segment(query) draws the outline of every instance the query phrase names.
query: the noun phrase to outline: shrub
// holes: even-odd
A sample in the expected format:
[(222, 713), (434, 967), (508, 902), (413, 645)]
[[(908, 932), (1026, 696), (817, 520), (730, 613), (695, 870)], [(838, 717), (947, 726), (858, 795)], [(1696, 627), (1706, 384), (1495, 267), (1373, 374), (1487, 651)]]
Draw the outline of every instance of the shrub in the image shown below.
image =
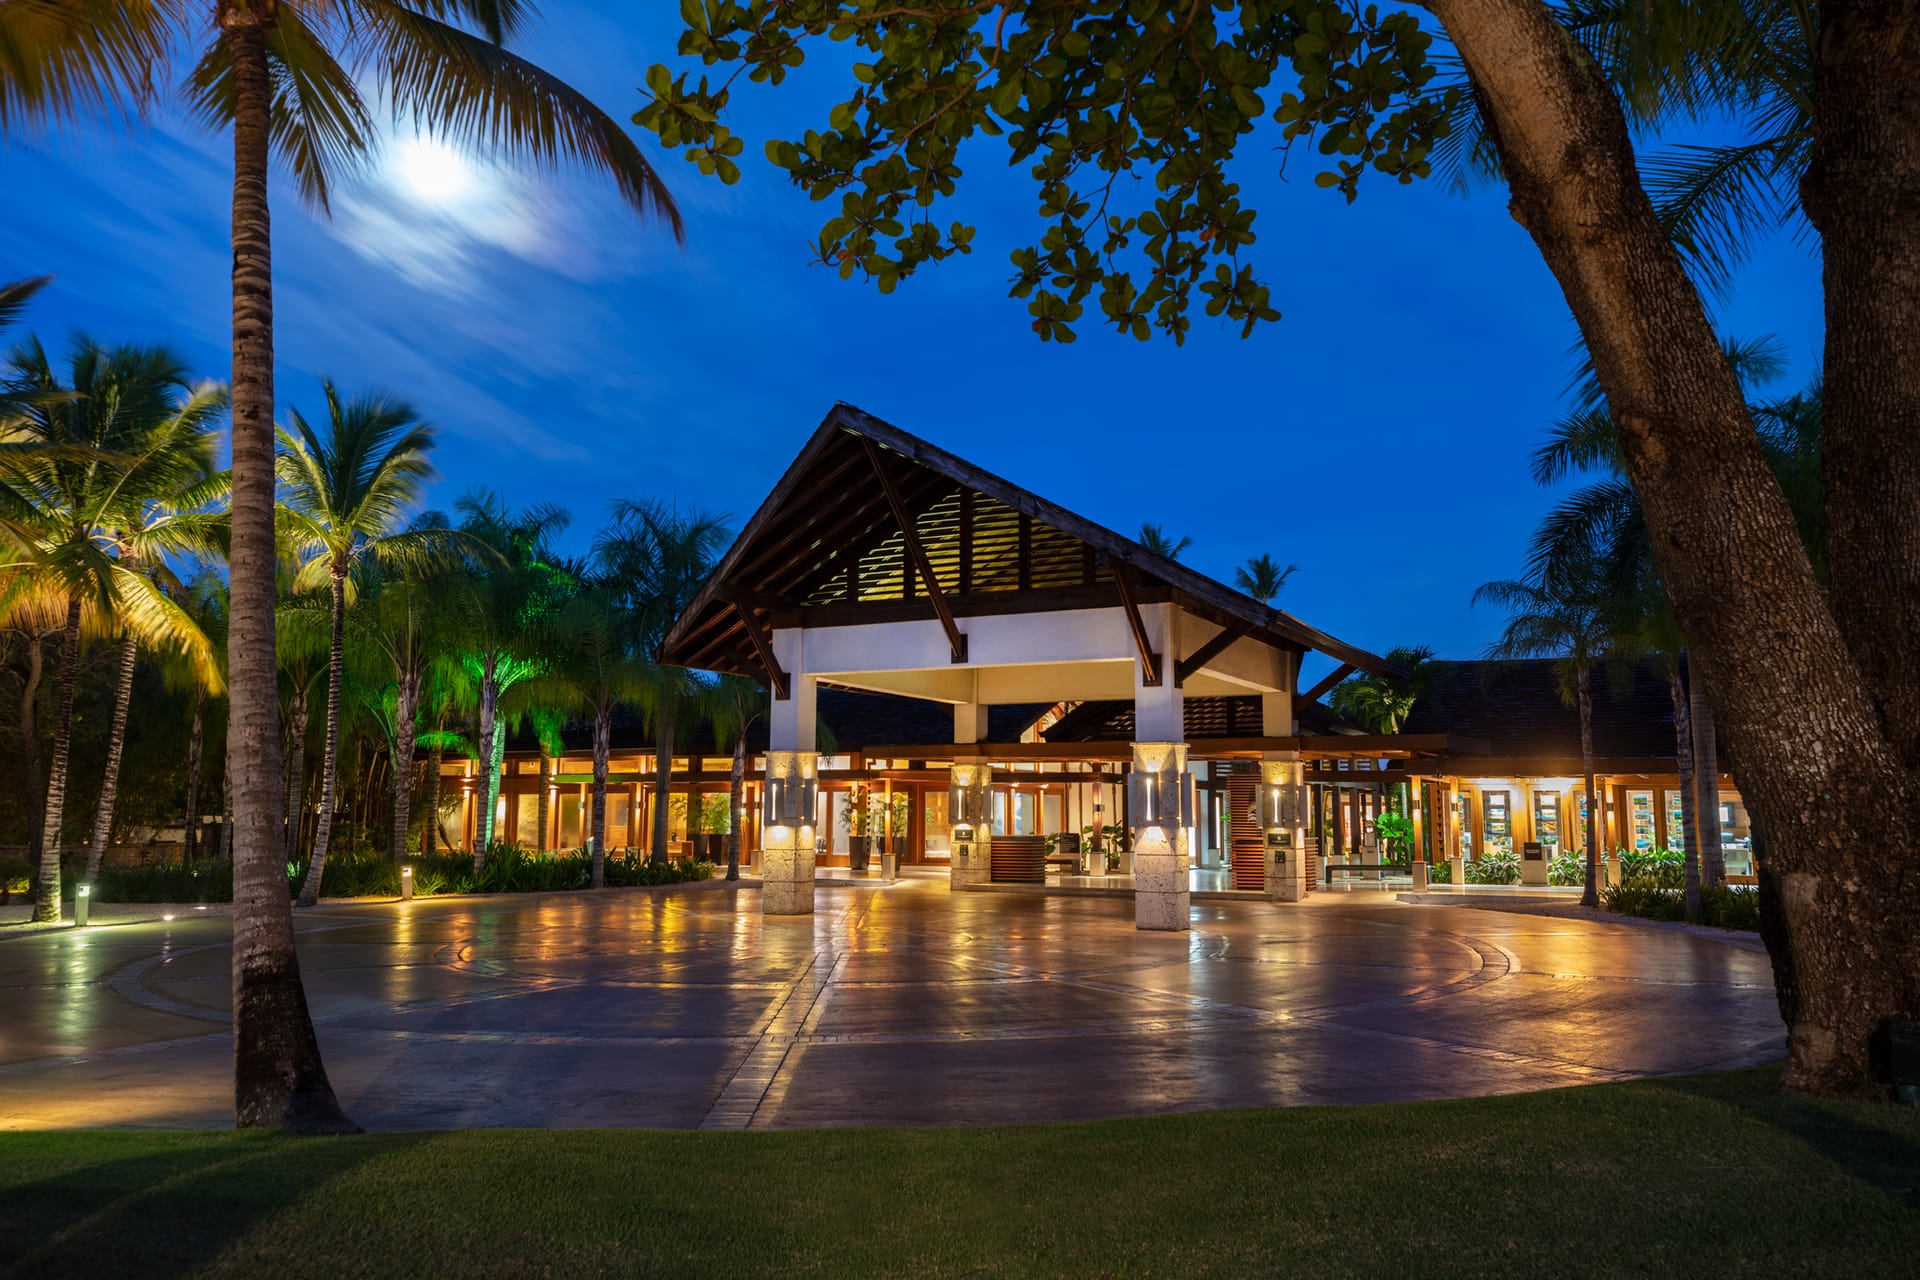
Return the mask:
[[(1667, 921), (1683, 921), (1685, 917), (1684, 890), (1662, 888), (1643, 882), (1631, 882), (1603, 891), (1602, 904), (1609, 910), (1642, 918)], [(1703, 887), (1701, 891), (1702, 923), (1719, 928), (1754, 931), (1759, 927), (1758, 893), (1753, 887), (1739, 886)]]
[(1555, 855), (1548, 864), (1548, 881), (1550, 885), (1563, 886), (1584, 886), (1586, 879), (1586, 861), (1583, 853), (1567, 851)]
[(1490, 854), (1478, 860), (1467, 862), (1465, 872), (1465, 880), (1467, 884), (1501, 885), (1518, 884), (1520, 877), (1519, 860), (1511, 854)]
[(1647, 887), (1663, 889), (1684, 889), (1684, 856), (1681, 851), (1661, 847), (1648, 850), (1617, 850), (1623, 884), (1637, 884)]
[(1752, 886), (1729, 886), (1702, 888), (1702, 913), (1703, 923), (1722, 928), (1757, 932), (1760, 926), (1758, 891)]
[[(171, 863), (119, 868), (103, 867), (90, 892), (95, 901), (119, 903), (226, 903), (232, 900), (232, 864), (219, 860), (204, 860), (191, 863)], [(62, 893), (68, 901), (72, 901), (79, 876), (63, 875)]]
[(1601, 903), (1606, 909), (1620, 914), (1655, 920), (1679, 921), (1684, 919), (1684, 897), (1680, 892), (1661, 888), (1643, 881), (1629, 881), (1604, 889), (1601, 894)]
[(1452, 884), (1453, 864), (1450, 860), (1428, 865), (1428, 874), (1429, 884)]

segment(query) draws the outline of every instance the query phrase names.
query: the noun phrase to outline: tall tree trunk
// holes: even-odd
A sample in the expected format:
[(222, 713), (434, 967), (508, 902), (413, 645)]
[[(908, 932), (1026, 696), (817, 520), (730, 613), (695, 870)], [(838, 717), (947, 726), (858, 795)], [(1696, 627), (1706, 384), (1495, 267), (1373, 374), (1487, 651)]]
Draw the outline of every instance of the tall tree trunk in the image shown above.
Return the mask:
[(598, 889), (605, 886), (604, 871), (606, 844), (606, 798), (610, 751), (611, 707), (604, 704), (596, 710), (594, 729), (593, 787), (591, 821), (593, 843), (592, 856), (591, 887)]
[(26, 803), (24, 807), (28, 817), (28, 860), (37, 864), (42, 852), (42, 838), (46, 797), (37, 719), (37, 704), (44, 673), (44, 639), (38, 632), (29, 630), (27, 634), (27, 672), (23, 678), (21, 700), (17, 717), (17, 728), (22, 745)]
[(650, 860), (655, 864), (665, 864), (668, 860), (668, 841), (670, 821), (670, 791), (674, 737), (674, 725), (671, 715), (663, 712), (656, 716), (656, 736), (655, 799)]
[(193, 694), (189, 739), (183, 837), (183, 864), (194, 861), (198, 851), (200, 816), (200, 783), (204, 746), (205, 690), (197, 682)]
[(543, 744), (540, 755), (540, 781), (537, 798), (537, 817), (538, 827), (537, 848), (542, 852), (549, 852), (550, 840), (549, 833), (551, 813), (552, 786), (551, 779), (551, 760)]
[(284, 823), (284, 850), (287, 862), (297, 861), (303, 848), (305, 808), (305, 747), (309, 726), (308, 685), (296, 680), (288, 715), (288, 755), (285, 769), (287, 816)]
[(137, 642), (129, 631), (122, 638), (114, 707), (111, 721), (108, 754), (97, 804), (96, 816), (86, 864), (85, 880), (90, 883), (97, 878), (111, 834), (137, 656)]
[(725, 878), (730, 881), (739, 880), (742, 828), (744, 824), (743, 801), (744, 777), (746, 762), (747, 737), (744, 725), (736, 738), (731, 766), (729, 788), (729, 835), (727, 843), (727, 869)]
[(297, 904), (302, 907), (311, 907), (317, 904), (328, 852), (337, 802), (340, 717), (344, 667), (345, 566), (335, 563), (330, 572), (331, 598), (331, 627), (326, 714), (321, 765), (320, 802), (313, 852)]
[(439, 833), (439, 812), (443, 750), (437, 746), (431, 751), (429, 758), (429, 773), (425, 800), (427, 811), (422, 846), (424, 856), (431, 857), (435, 855)]
[(1669, 670), (1668, 677), (1675, 729), (1675, 754), (1679, 788), (1682, 798), (1682, 835), (1686, 918), (1697, 923), (1701, 914), (1701, 884), (1698, 841), (1694, 817), (1697, 807), (1697, 798), (1694, 793), (1694, 765), (1690, 706), (1677, 661)]
[(1802, 183), (1803, 206), (1821, 237), (1825, 306), (1821, 461), (1828, 577), (1834, 615), (1858, 664), (1881, 723), (1908, 771), (1920, 771), (1920, 478), (1920, 317), (1915, 314), (1920, 292), (1920, 25), (1911, 0), (1821, 0), (1812, 99), (1817, 105), (1809, 167)]
[[(1920, 786), (1904, 762), (1801, 544), (1798, 527), (1761, 451), (1750, 414), (1694, 288), (1640, 183), (1626, 120), (1600, 68), (1540, 0), (1433, 0), (1430, 7), (1465, 61), (1513, 196), (1509, 207), (1538, 245), (1580, 325), (1616, 424), (1624, 467), (1640, 498), (1658, 569), (1740, 770), (1740, 786), (1771, 853), (1761, 865), (1762, 920), (1790, 1042), (1785, 1087), (1816, 1092), (1853, 1092), (1869, 1087), (1871, 1040), (1888, 1016), (1920, 1014), (1920, 860), (1884, 852), (1920, 848)], [(1828, 28), (1873, 7), (1841, 4), (1820, 7)], [(1891, 341), (1914, 342), (1911, 306), (1902, 304)], [(1895, 420), (1883, 441), (1888, 449), (1910, 447), (1911, 426)], [(1889, 51), (1911, 48), (1914, 27), (1882, 30)], [(1873, 414), (1838, 403), (1828, 380), (1827, 412)], [(1859, 284), (1828, 262), (1829, 302), (1835, 283)], [(1903, 630), (1901, 660), (1910, 661), (1920, 639)], [(1911, 518), (1910, 510), (1870, 512), (1877, 519)], [(1821, 93), (1821, 119), (1835, 105)]]
[(396, 860), (405, 858), (411, 819), (412, 794), (415, 783), (416, 732), (421, 675), (418, 669), (401, 673), (397, 681), (392, 796), (391, 856)]
[[(216, 857), (231, 865), (234, 854), (234, 841), (235, 819), (233, 805), (233, 784), (230, 752), (223, 752), (221, 793), (222, 817), (221, 827), (217, 840)], [(230, 718), (228, 732), (231, 737), (232, 727)]]
[(1598, 907), (1599, 831), (1599, 800), (1595, 792), (1595, 774), (1592, 729), (1593, 709), (1590, 671), (1583, 669), (1578, 673), (1578, 696), (1582, 759), (1585, 794), (1585, 832), (1586, 858), (1585, 881), (1581, 901), (1583, 906)]
[(33, 919), (37, 922), (59, 922), (62, 913), (61, 848), (66, 793), (68, 785), (74, 699), (79, 655), (81, 603), (76, 595), (70, 599), (61, 642), (61, 667), (58, 684), (58, 707), (42, 834), (40, 866)]
[(355, 1129), (338, 1105), (323, 1066), (299, 971), (282, 844), (283, 823), (275, 659), (275, 607), (273, 330), (268, 168), (273, 98), (265, 41), (273, 10), (268, 0), (219, 0), (218, 18), (231, 63), (234, 100), (232, 468), (229, 642), (230, 718), (228, 757), (234, 783), (233, 1023), (236, 1125), (335, 1133)]
[(495, 681), (493, 660), (488, 658), (482, 680), (477, 741), (475, 746), (483, 772), (481, 792), (482, 806), (475, 825), (476, 835), (474, 852), (476, 873), (484, 869), (487, 846), (491, 842), (495, 794), (499, 779), (492, 769), (493, 744), (497, 719), (499, 692)]
[(1719, 791), (1718, 746), (1712, 707), (1703, 684), (1698, 678), (1689, 678), (1689, 701), (1693, 738), (1696, 835), (1702, 882), (1708, 886), (1720, 886), (1725, 882), (1725, 866), (1721, 835)]

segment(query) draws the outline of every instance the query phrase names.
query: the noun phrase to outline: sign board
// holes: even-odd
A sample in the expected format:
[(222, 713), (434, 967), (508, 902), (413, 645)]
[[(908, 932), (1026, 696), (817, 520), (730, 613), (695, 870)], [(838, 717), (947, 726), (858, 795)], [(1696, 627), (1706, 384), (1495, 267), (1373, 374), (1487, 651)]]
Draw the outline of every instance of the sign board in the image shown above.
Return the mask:
[(1539, 842), (1523, 842), (1522, 849), (1523, 860), (1534, 861), (1543, 860), (1543, 845)]
[(1292, 832), (1284, 829), (1266, 831), (1266, 841), (1268, 849), (1288, 849), (1292, 847)]

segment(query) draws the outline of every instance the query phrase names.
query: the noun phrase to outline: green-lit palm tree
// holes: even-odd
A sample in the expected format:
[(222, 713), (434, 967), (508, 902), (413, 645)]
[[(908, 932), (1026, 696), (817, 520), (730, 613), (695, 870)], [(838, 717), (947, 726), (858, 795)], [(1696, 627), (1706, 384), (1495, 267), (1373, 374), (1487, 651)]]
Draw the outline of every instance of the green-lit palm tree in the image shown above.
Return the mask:
[(478, 490), (462, 496), (455, 504), (460, 530), (486, 551), (486, 561), (469, 566), (456, 589), (457, 660), (465, 673), (476, 711), (474, 746), (479, 755), (484, 782), (474, 848), (476, 869), (484, 869), (487, 846), (492, 840), (506, 725), (501, 697), (517, 683), (542, 676), (547, 660), (536, 639), (574, 592), (575, 577), (554, 552), (550, 542), (571, 520), (564, 510), (544, 503), (513, 513), (499, 494)]
[[(158, 584), (157, 564), (167, 553), (203, 553), (214, 550), (213, 517), (194, 506), (174, 507), (199, 490), (209, 504), (219, 495), (204, 447), (202, 409), (177, 358), (161, 349), (103, 347), (77, 338), (62, 378), (36, 340), (16, 351), (4, 383), (15, 407), (0, 455), (0, 511), (16, 547), (0, 603), (6, 612), (60, 616), (61, 652), (57, 720), (48, 779), (35, 919), (56, 922), (61, 914), (60, 844), (66, 809), (74, 693), (83, 629), (104, 637), (188, 653), (211, 681), (219, 678), (206, 638)], [(118, 552), (132, 546), (135, 563)]]
[(768, 691), (757, 682), (744, 676), (720, 676), (707, 687), (705, 703), (716, 746), (731, 744), (731, 757), (726, 880), (739, 879), (742, 829), (744, 782), (747, 759), (748, 732), (753, 724), (768, 712)]
[(1177, 561), (1193, 544), (1192, 536), (1181, 536), (1176, 539), (1157, 523), (1142, 522), (1136, 541), (1146, 550), (1169, 560)]
[(468, 539), (450, 529), (404, 527), (432, 471), (428, 456), (434, 445), (434, 433), (405, 403), (377, 394), (343, 400), (332, 381), (323, 382), (328, 417), (324, 436), (295, 408), (279, 435), (278, 469), (284, 498), (281, 518), (285, 538), (304, 563), (295, 581), (296, 590), (315, 590), (324, 585), (331, 592), (327, 703), (320, 785), (320, 806), (312, 855), (297, 904), (310, 907), (316, 903), (329, 847), (336, 799), (346, 620), (355, 566), (369, 560), (399, 572), (428, 572), (457, 555)]
[(668, 860), (670, 771), (677, 730), (697, 709), (706, 685), (691, 672), (659, 661), (665, 638), (712, 570), (730, 535), (726, 517), (697, 511), (687, 513), (657, 501), (620, 501), (613, 504), (611, 524), (595, 538), (594, 553), (601, 575), (618, 585), (631, 650), (642, 660), (640, 704), (653, 731), (656, 768), (651, 857), (658, 864)]
[(512, 0), (85, 0), (70, 4), (0, 3), (0, 129), (145, 106), (163, 85), (181, 82), (171, 63), (182, 54), (198, 61), (184, 78), (189, 104), (211, 128), (233, 131), (233, 510), (230, 647), (232, 730), (230, 744), (236, 795), (235, 942), (236, 1117), (239, 1124), (320, 1131), (350, 1128), (326, 1079), (300, 981), (290, 909), (280, 889), (280, 791), (274, 659), (274, 329), (268, 175), (277, 157), (309, 204), (324, 210), (333, 181), (364, 162), (377, 143), (377, 129), (360, 86), (376, 86), (397, 117), (421, 129), (546, 165), (570, 161), (607, 175), (636, 210), (664, 218), (679, 237), (680, 216), (652, 167), (624, 129), (575, 89), (507, 48), (534, 17), (533, 5)]
[(558, 615), (547, 638), (551, 662), (545, 683), (554, 690), (553, 703), (589, 714), (593, 725), (593, 780), (589, 831), (592, 837), (591, 888), (605, 886), (606, 804), (613, 713), (620, 705), (640, 703), (646, 694), (648, 663), (633, 649), (619, 585), (597, 576), (584, 580), (580, 592)]
[(1297, 564), (1289, 563), (1283, 569), (1270, 554), (1263, 553), (1235, 569), (1234, 584), (1236, 588), (1268, 605), (1279, 595), (1298, 568)]
[(1391, 677), (1368, 675), (1356, 676), (1335, 686), (1330, 697), (1330, 707), (1344, 718), (1377, 734), (1394, 734), (1400, 732), (1417, 701), (1426, 693), (1431, 680), (1434, 651), (1430, 646), (1398, 646), (1385, 653), (1386, 660), (1406, 674)]
[(1496, 660), (1552, 658), (1563, 702), (1578, 709), (1586, 805), (1586, 879), (1581, 903), (1598, 906), (1599, 807), (1595, 792), (1591, 674), (1598, 664), (1617, 653), (1619, 646), (1597, 557), (1582, 564), (1565, 564), (1555, 577), (1487, 582), (1474, 592), (1473, 603), (1491, 603), (1505, 608), (1509, 615), (1501, 638), (1487, 648), (1487, 657)]

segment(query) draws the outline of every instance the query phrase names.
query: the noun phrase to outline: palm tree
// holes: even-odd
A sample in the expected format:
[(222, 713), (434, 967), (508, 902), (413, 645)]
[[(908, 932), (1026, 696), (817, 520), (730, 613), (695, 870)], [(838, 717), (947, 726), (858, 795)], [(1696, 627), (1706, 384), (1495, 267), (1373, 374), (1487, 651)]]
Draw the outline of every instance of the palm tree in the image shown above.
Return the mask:
[(739, 879), (743, 808), (744, 777), (746, 768), (748, 731), (754, 722), (767, 713), (768, 691), (755, 680), (739, 676), (720, 676), (708, 686), (705, 704), (717, 747), (732, 743), (729, 795), (729, 826), (726, 880)]
[(1598, 805), (1595, 790), (1592, 726), (1593, 714), (1591, 676), (1594, 667), (1618, 648), (1606, 607), (1597, 559), (1584, 566), (1566, 566), (1562, 575), (1549, 579), (1495, 581), (1484, 584), (1474, 592), (1473, 603), (1489, 602), (1505, 608), (1510, 613), (1501, 639), (1488, 647), (1487, 657), (1497, 660), (1552, 658), (1563, 702), (1578, 707), (1586, 805), (1586, 880), (1581, 904), (1598, 907)]
[[(590, 713), (593, 723), (593, 775), (590, 830), (592, 841), (591, 888), (605, 887), (607, 777), (609, 769), (612, 714), (619, 705), (639, 701), (644, 697), (647, 665), (631, 648), (619, 586), (604, 579), (586, 579), (579, 594), (560, 612), (549, 640), (553, 659), (546, 683), (556, 688), (561, 704)], [(541, 792), (543, 798), (548, 788), (543, 774)]]
[(696, 511), (687, 513), (659, 502), (622, 500), (613, 504), (611, 524), (595, 538), (594, 555), (603, 576), (619, 585), (631, 648), (643, 660), (640, 703), (654, 732), (656, 769), (651, 858), (656, 863), (667, 862), (671, 766), (677, 728), (697, 707), (705, 685), (689, 671), (659, 662), (664, 639), (710, 573), (729, 537), (726, 517)]
[(484, 868), (487, 847), (492, 840), (506, 722), (502, 714), (502, 696), (516, 684), (543, 675), (547, 662), (534, 640), (540, 630), (573, 593), (574, 577), (552, 552), (551, 541), (571, 520), (558, 506), (538, 505), (513, 514), (498, 493), (478, 491), (462, 496), (455, 504), (461, 531), (487, 551), (487, 562), (467, 568), (458, 589), (459, 660), (476, 703), (477, 719), (474, 743), (485, 779), (474, 850), (476, 871)]
[(327, 706), (320, 786), (320, 807), (311, 861), (297, 901), (304, 908), (316, 904), (328, 852), (336, 799), (342, 685), (345, 665), (345, 631), (351, 574), (365, 559), (404, 571), (426, 570), (452, 555), (465, 540), (451, 529), (401, 527), (432, 471), (427, 456), (434, 444), (434, 433), (406, 404), (378, 394), (343, 401), (332, 381), (322, 381), (329, 416), (325, 438), (295, 409), (289, 412), (290, 426), (281, 430), (277, 465), (284, 492), (282, 518), (290, 543), (305, 560), (294, 588), (307, 591), (326, 583), (331, 600)]
[[(547, 165), (568, 159), (608, 175), (636, 210), (665, 218), (678, 239), (682, 222), (663, 184), (626, 131), (575, 89), (505, 48), (531, 16), (531, 6), (495, 0), (209, 0), (121, 0), (118, 4), (0, 5), (0, 127), (146, 105), (157, 85), (177, 82), (167, 63), (181, 49), (200, 54), (186, 81), (190, 105), (211, 128), (232, 128), (234, 152), (232, 242), (234, 531), (231, 570), (232, 755), (236, 787), (235, 948), (236, 1119), (240, 1125), (339, 1131), (350, 1127), (326, 1080), (299, 979), (290, 906), (278, 890), (280, 803), (274, 660), (273, 311), (268, 171), (275, 155), (286, 164), (307, 202), (325, 211), (332, 180), (362, 162), (375, 145), (374, 119), (359, 86), (377, 85), (398, 117), (425, 129)], [(210, 28), (191, 20), (210, 13)]]
[(1161, 525), (1150, 522), (1143, 522), (1136, 540), (1145, 550), (1176, 562), (1184, 552), (1191, 547), (1193, 540), (1190, 536), (1181, 536), (1177, 540), (1167, 534)]
[[(188, 685), (191, 702), (183, 830), (183, 862), (192, 862), (197, 858), (201, 819), (200, 804), (207, 698), (220, 692), (220, 686), (211, 690), (196, 670), (181, 662), (167, 664), (166, 677), (175, 688), (181, 681)], [(179, 604), (210, 641), (217, 661), (223, 656), (226, 602), (224, 581), (204, 567), (187, 581)]]
[(1234, 584), (1236, 588), (1268, 605), (1283, 589), (1299, 567), (1291, 562), (1282, 569), (1270, 554), (1263, 553), (1235, 569)]
[[(392, 771), (392, 811), (390, 855), (395, 861), (405, 857), (411, 825), (416, 756), (427, 682), (451, 630), (445, 617), (452, 585), (449, 575), (400, 571), (362, 564), (359, 574), (364, 580), (355, 613), (355, 637), (368, 652), (368, 667), (377, 665), (383, 672), (370, 706), (387, 739)], [(415, 528), (434, 526), (417, 521)]]
[(58, 719), (49, 773), (35, 919), (56, 922), (61, 914), (60, 844), (65, 817), (74, 693), (83, 626), (122, 642), (122, 678), (117, 690), (115, 719), (123, 735), (131, 679), (123, 636), (157, 649), (176, 649), (195, 657), (208, 679), (219, 680), (205, 636), (160, 588), (162, 558), (170, 554), (216, 551), (218, 517), (203, 509), (220, 494), (204, 445), (206, 416), (218, 401), (187, 390), (183, 366), (164, 349), (103, 348), (81, 337), (74, 342), (64, 384), (38, 342), (31, 340), (14, 354), (5, 388), (15, 407), (0, 460), (0, 509), (17, 541), (29, 543), (6, 583), (8, 612), (62, 613)]
[(1336, 713), (1376, 734), (1394, 734), (1400, 731), (1418, 699), (1426, 694), (1431, 680), (1434, 651), (1430, 646), (1400, 646), (1389, 650), (1385, 656), (1387, 662), (1401, 669), (1406, 674), (1395, 677), (1360, 675), (1336, 685), (1330, 697), (1330, 705)]

